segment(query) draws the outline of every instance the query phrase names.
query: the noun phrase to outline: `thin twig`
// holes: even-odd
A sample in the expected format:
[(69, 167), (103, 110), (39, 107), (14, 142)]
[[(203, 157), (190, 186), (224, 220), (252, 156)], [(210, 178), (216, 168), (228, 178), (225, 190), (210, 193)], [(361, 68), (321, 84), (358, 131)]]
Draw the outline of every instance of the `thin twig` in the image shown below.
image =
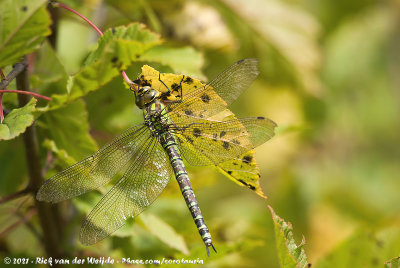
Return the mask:
[[(56, 2), (52, 2), (53, 5), (56, 6), (63, 8), (77, 15), (87, 22), (90, 26), (96, 30), (100, 36), (104, 36), (102, 32), (97, 26), (84, 16), (75, 10), (71, 8), (64, 4)], [(125, 82), (135, 91), (137, 91), (137, 87), (136, 86), (129, 78), (124, 70), (122, 70), (121, 73), (123, 77)]]
[(27, 66), (28, 66), (28, 63), (26, 59), (23, 59), (22, 61), (14, 65), (14, 67), (12, 71), (5, 77), (5, 76), (2, 70), (0, 68), (0, 74), (2, 78), (2, 80), (0, 83), (0, 124), (3, 122), (4, 118), (3, 108), (2, 104), (3, 94), (4, 93), (2, 89), (7, 89), (8, 86), (11, 81)]
[(2, 123), (4, 119), (3, 109), (2, 102), (3, 94), (6, 93), (14, 93), (25, 94), (30, 95), (50, 101), (52, 99), (34, 92), (29, 91), (13, 90), (8, 90), (7, 88), (11, 81), (19, 75), (28, 65), (28, 62), (25, 57), (23, 60), (16, 64), (15, 64), (13, 69), (5, 78), (4, 74), (0, 68), (0, 74), (3, 80), (0, 83), (0, 123)]
[[(3, 122), (4, 118), (3, 107), (2, 105), (3, 93), (0, 93), (0, 125)], [(0, 75), (3, 81), (4, 79), (5, 81), (6, 77), (3, 72), (1, 68), (0, 69)], [(7, 87), (6, 88), (7, 90)]]
[(2, 80), (0, 83), (0, 90), (1, 90), (7, 87), (13, 79), (25, 69), (28, 65), (28, 61), (24, 58), (23, 60), (15, 64), (12, 71), (6, 76), (6, 79)]
[(102, 36), (103, 34), (99, 28), (95, 25), (88, 19), (84, 16), (78, 12), (64, 4), (56, 2), (54, 2), (53, 5), (56, 6), (63, 8), (69, 11), (74, 13), (83, 19), (93, 28)]
[(6, 196), (0, 198), (0, 204), (6, 203), (7, 202), (18, 198), (23, 196), (27, 194), (31, 191), (29, 187), (27, 187), (24, 189), (19, 191)]
[(3, 104), (2, 106), (3, 93), (0, 93), (0, 124), (2, 124), (4, 119)]

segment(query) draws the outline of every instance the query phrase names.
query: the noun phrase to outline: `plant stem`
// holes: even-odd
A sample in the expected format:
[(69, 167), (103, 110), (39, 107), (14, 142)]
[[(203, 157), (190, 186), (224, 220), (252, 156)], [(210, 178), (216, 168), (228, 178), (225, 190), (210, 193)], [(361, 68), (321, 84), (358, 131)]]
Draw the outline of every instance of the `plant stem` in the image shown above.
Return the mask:
[(4, 118), (3, 108), (2, 104), (3, 94), (4, 93), (2, 89), (7, 89), (8, 86), (11, 81), (26, 67), (23, 67), (28, 65), (28, 63), (26, 59), (23, 60), (15, 65), (13, 69), (6, 78), (2, 70), (0, 68), (0, 74), (2, 79), (0, 83), (0, 124), (3, 122)]
[(103, 34), (99, 28), (95, 25), (88, 19), (84, 16), (78, 12), (64, 4), (56, 2), (54, 2), (54, 5), (65, 9), (71, 12), (72, 12), (80, 17), (84, 20), (93, 28), (102, 36)]
[[(43, 234), (43, 240), (46, 252), (49, 257), (57, 257), (61, 255), (60, 242), (57, 230), (55, 217), (49, 204), (37, 201), (35, 197), (37, 191), (43, 182), (43, 175), (42, 177), (38, 142), (36, 132), (35, 123), (28, 127), (23, 135), (24, 142), (29, 175), (29, 187), (32, 191), (37, 209), (40, 223)], [(26, 65), (25, 67), (16, 78), (17, 90), (29, 91), (29, 76)], [(19, 104), (21, 107), (27, 104), (30, 98), (29, 95), (19, 94), (18, 97)]]
[(49, 97), (47, 97), (34, 92), (30, 92), (17, 90), (1, 90), (0, 93), (17, 93), (22, 94), (31, 95), (35, 97), (44, 99), (49, 101), (52, 99)]
[(25, 59), (23, 59), (23, 60), (15, 64), (12, 71), (7, 75), (6, 79), (2, 80), (0, 83), (0, 90), (1, 90), (7, 87), (12, 80), (28, 66), (28, 61)]
[(56, 50), (56, 46), (58, 34), (59, 15), (60, 11), (57, 7), (56, 9), (53, 5), (48, 5), (48, 10), (50, 14), (52, 22), (51, 26), (50, 27), (51, 31), (51, 35), (48, 36), (48, 38), (50, 45), (54, 48), (52, 49)]
[[(56, 2), (53, 2), (53, 5), (58, 7), (63, 8), (77, 15), (87, 22), (93, 29), (95, 29), (100, 36), (104, 36), (102, 32), (97, 26), (84, 16), (75, 10), (71, 8), (64, 4)], [(132, 83), (132, 82), (127, 75), (123, 69), (121, 72), (121, 73), (126, 83), (127, 83), (136, 93), (138, 89), (134, 83)]]
[(3, 94), (6, 93), (15, 93), (26, 94), (30, 95), (50, 101), (52, 99), (51, 98), (44, 96), (40, 95), (40, 94), (28, 91), (11, 90), (7, 90), (7, 88), (10, 82), (22, 72), (28, 66), (28, 62), (25, 57), (23, 60), (16, 64), (14, 66), (11, 72), (5, 78), (4, 74), (0, 68), (0, 74), (2, 78), (2, 80), (0, 83), (0, 123), (2, 123), (4, 119), (2, 102)]
[(12, 200), (16, 199), (25, 195), (31, 192), (31, 191), (28, 187), (24, 189), (17, 192), (15, 192), (6, 196), (0, 198), (0, 204), (2, 204)]

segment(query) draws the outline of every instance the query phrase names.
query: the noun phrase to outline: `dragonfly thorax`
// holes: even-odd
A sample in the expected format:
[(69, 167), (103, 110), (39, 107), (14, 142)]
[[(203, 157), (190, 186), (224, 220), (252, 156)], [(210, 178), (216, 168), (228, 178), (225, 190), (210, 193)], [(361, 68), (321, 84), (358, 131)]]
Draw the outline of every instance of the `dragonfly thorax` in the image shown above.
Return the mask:
[(136, 105), (141, 109), (145, 108), (146, 105), (153, 102), (156, 98), (158, 95), (158, 91), (153, 89), (152, 90), (150, 86), (146, 86), (139, 88), (137, 93), (135, 95), (136, 99), (135, 100)]
[(151, 131), (153, 136), (159, 136), (166, 133), (169, 129), (169, 127), (171, 123), (166, 113), (165, 106), (160, 102), (156, 100), (151, 103), (150, 104), (145, 106), (146, 115), (145, 116), (145, 125), (147, 125)]

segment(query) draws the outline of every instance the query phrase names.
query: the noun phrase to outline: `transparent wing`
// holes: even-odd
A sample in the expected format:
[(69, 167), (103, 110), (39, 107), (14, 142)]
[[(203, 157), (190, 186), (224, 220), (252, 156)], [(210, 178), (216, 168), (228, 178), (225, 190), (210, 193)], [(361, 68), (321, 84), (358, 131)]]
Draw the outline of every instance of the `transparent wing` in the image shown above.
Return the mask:
[(258, 60), (253, 58), (241, 60), (235, 63), (226, 69), (210, 82), (209, 81), (208, 86), (214, 88), (214, 89), (222, 99), (226, 102), (228, 106), (238, 98), (253, 82), (257, 77), (259, 73), (258, 68)]
[(275, 134), (274, 130), (277, 126), (277, 124), (273, 121), (267, 118), (263, 117), (255, 117), (251, 118), (238, 119), (243, 125), (245, 127), (249, 134), (250, 139), (254, 147), (254, 148), (264, 143), (272, 138)]
[(198, 120), (186, 125), (184, 124), (175, 124), (174, 133), (177, 138), (181, 152), (185, 159), (192, 165), (208, 165), (221, 163), (237, 157), (245, 153), (270, 139), (274, 136), (274, 129), (277, 125), (272, 121), (263, 117), (253, 117), (255, 118), (235, 119), (224, 121)]
[(196, 118), (205, 119), (210, 117), (222, 111), (234, 101), (243, 91), (249, 87), (259, 74), (257, 65), (258, 63), (257, 59), (243, 59), (230, 66), (216, 77), (216, 78), (206, 85), (192, 90), (184, 90), (188, 92), (182, 96), (182, 101), (177, 103), (171, 103), (168, 107), (172, 120), (177, 121), (181, 120), (180, 116), (184, 115)]
[(95, 189), (107, 183), (120, 171), (126, 166), (128, 162), (133, 161), (138, 157), (138, 151), (146, 143), (150, 136), (149, 130), (144, 124), (140, 124), (128, 129), (115, 138), (109, 143), (104, 146), (91, 156), (58, 173), (45, 182), (39, 190), (37, 194), (37, 199), (41, 201), (53, 202), (54, 203), (74, 197)]
[(83, 224), (80, 233), (80, 240), (83, 244), (88, 245), (93, 244), (103, 239), (125, 224), (125, 220), (129, 217), (134, 217), (140, 213), (154, 201), (163, 190), (169, 181), (173, 174), (166, 152), (155, 138), (147, 141), (141, 148), (140, 153), (135, 162), (131, 164), (124, 175), (118, 182), (99, 202), (89, 215)]

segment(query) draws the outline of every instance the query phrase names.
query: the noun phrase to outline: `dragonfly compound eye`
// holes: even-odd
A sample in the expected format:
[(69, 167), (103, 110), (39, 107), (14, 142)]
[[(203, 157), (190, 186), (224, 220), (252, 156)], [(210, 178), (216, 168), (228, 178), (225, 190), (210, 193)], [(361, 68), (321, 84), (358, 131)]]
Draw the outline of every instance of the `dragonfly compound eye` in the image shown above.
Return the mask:
[(147, 104), (152, 102), (157, 97), (157, 93), (158, 93), (156, 90), (152, 89), (148, 86), (144, 86), (146, 87), (141, 88), (136, 95), (136, 99), (135, 102), (137, 106), (141, 109), (143, 109)]

